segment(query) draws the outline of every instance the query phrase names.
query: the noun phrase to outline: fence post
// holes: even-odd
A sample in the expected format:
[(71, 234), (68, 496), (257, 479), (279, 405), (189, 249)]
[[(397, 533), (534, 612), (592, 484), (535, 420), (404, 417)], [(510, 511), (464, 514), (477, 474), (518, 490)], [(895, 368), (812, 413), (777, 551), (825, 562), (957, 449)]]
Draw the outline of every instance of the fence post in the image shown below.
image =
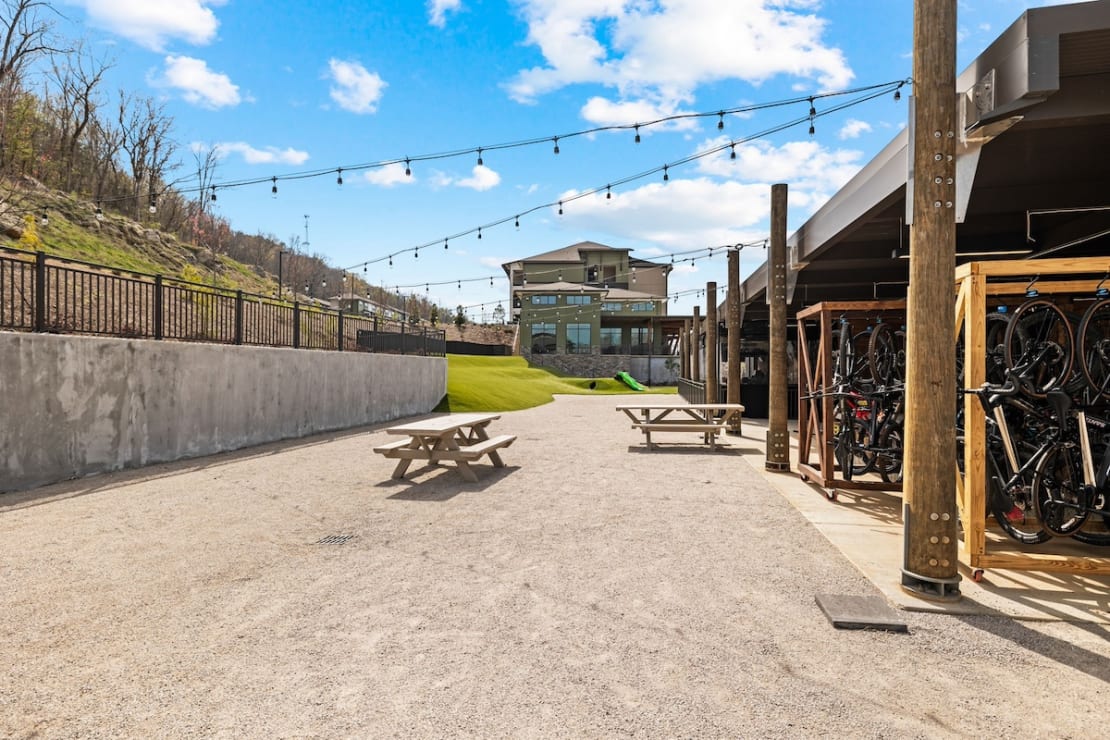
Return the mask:
[(293, 308), (293, 348), (300, 348), (300, 308), (299, 303), (294, 299)]
[(34, 331), (43, 333), (46, 329), (46, 253), (39, 250), (36, 255), (35, 290), (34, 321)]
[(427, 338), (427, 329), (425, 326), (422, 330), (422, 355), (426, 357), (428, 353)]
[(341, 308), (338, 313), (338, 351), (344, 351), (344, 315)]
[(235, 317), (235, 330), (234, 343), (237, 345), (243, 345), (244, 327), (244, 298), (242, 290), (236, 290)]
[(154, 326), (154, 339), (159, 340), (164, 339), (164, 304), (163, 281), (162, 275), (156, 275), (154, 285), (154, 304), (153, 308), (154, 314), (153, 318)]

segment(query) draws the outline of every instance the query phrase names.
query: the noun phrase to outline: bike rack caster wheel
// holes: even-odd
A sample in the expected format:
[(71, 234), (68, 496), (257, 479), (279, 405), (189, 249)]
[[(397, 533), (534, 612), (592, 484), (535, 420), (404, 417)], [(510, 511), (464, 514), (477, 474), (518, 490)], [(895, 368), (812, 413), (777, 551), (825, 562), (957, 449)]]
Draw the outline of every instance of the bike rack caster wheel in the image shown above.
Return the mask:
[(837, 501), (837, 489), (828, 489), (825, 493), (827, 499), (833, 502)]
[(972, 580), (977, 583), (983, 582), (984, 574), (984, 569), (974, 569), (972, 573)]

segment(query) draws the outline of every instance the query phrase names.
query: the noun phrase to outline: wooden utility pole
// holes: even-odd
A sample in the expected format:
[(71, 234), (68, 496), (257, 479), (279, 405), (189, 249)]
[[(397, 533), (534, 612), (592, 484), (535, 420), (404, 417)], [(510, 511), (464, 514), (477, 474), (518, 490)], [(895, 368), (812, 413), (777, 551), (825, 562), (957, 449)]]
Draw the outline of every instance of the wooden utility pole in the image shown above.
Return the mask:
[(766, 436), (765, 469), (783, 471), (790, 469), (789, 436), (787, 427), (788, 405), (788, 374), (786, 346), (787, 302), (787, 247), (786, 242), (788, 189), (786, 184), (774, 184), (771, 191), (771, 233), (768, 261), (767, 295), (770, 318), (769, 324), (768, 411), (768, 430)]
[(932, 600), (954, 600), (960, 597), (957, 563), (957, 518), (954, 474), (956, 383), (953, 356), (956, 169), (956, 102), (955, 77), (957, 0), (915, 0), (913, 63), (914, 91), (911, 126), (912, 160), (910, 250), (910, 277), (907, 306), (907, 356), (903, 510), (904, 540), (903, 590)]
[(691, 379), (695, 382), (701, 382), (702, 378), (700, 361), (701, 357), (701, 342), (700, 338), (701, 334), (701, 329), (700, 306), (696, 305), (693, 308), (693, 314), (691, 338), (691, 360), (692, 364), (691, 369)]
[(691, 345), (690, 341), (691, 323), (690, 319), (685, 319), (683, 323), (683, 330), (680, 338), (681, 354), (681, 377), (688, 380), (692, 380), (691, 367)]
[(705, 395), (706, 403), (714, 403), (718, 401), (719, 378), (718, 347), (717, 301), (716, 282), (708, 282), (706, 286), (707, 301), (706, 320), (706, 390)]
[[(728, 358), (726, 402), (732, 404), (741, 404), (741, 301), (740, 290), (739, 249), (730, 249), (728, 253), (727, 274), (728, 279), (727, 302), (727, 354)], [(741, 434), (741, 424), (740, 415), (737, 415), (726, 432), (733, 434)]]

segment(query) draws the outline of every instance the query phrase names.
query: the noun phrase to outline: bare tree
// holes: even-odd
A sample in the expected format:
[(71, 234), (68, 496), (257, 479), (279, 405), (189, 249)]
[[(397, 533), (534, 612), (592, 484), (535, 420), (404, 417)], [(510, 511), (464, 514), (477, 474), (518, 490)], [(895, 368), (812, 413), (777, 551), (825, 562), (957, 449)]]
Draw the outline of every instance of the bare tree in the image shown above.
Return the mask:
[[(0, 35), (2, 39), (0, 46), (0, 153), (6, 153), (8, 149), (9, 120), (12, 107), (23, 88), (24, 78), (28, 66), (43, 55), (62, 51), (53, 45), (51, 37), (52, 23), (42, 18), (41, 10), (54, 11), (46, 0), (0, 0)], [(6, 168), (9, 162), (5, 160), (2, 164)]]
[(63, 156), (64, 175), (62, 185), (66, 191), (72, 191), (80, 174), (77, 164), (79, 150), (96, 116), (101, 103), (97, 91), (104, 74), (113, 65), (106, 60), (93, 58), (86, 50), (83, 43), (78, 43), (73, 53), (54, 57), (52, 62), (51, 77), (57, 89), (53, 104)]
[(165, 114), (164, 108), (149, 97), (132, 97), (120, 90), (118, 121), (123, 135), (121, 147), (127, 158), (132, 180), (133, 216), (137, 221), (140, 217), (141, 197), (144, 187), (151, 198), (160, 188), (169, 162), (177, 146), (170, 136), (174, 119)]

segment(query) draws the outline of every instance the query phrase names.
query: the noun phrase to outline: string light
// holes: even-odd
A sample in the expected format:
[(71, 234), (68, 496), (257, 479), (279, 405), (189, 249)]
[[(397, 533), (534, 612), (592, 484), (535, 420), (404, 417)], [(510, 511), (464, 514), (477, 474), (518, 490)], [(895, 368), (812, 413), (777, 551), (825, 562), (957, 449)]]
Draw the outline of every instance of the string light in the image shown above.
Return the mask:
[(668, 165), (664, 165), (663, 168), (663, 181), (666, 181), (665, 182), (669, 180), (668, 169)]
[(210, 199), (213, 203), (217, 201), (216, 187), (214, 184), (211, 188), (211, 194)]
[(518, 214), (515, 218), (515, 228), (519, 230), (520, 227), (519, 216)]
[(641, 137), (639, 131), (640, 125), (636, 123), (635, 128), (635, 134), (634, 143), (641, 144)]
[(477, 166), (483, 166), (484, 164), (482, 154), (483, 149), (479, 147), (477, 150)]
[(444, 250), (448, 250), (448, 241), (446, 237), (444, 240)]
[(277, 178), (273, 176), (272, 180), (273, 184), (271, 189), (272, 197), (276, 198), (278, 191), (277, 182)]
[(477, 237), (480, 241), (482, 238), (482, 230), (480, 226), (478, 229), (477, 236)]
[(406, 167), (405, 168), (405, 176), (411, 176), (412, 174), (410, 164), (410, 159), (406, 157), (405, 162)]
[(559, 201), (558, 206), (558, 215), (562, 216), (563, 214), (563, 205), (562, 201)]
[(342, 168), (338, 168), (337, 171), (337, 185), (339, 186), (343, 186)]
[(736, 157), (735, 144), (730, 144), (730, 159), (735, 161)]
[(154, 193), (150, 193), (150, 202), (148, 208), (148, 212), (152, 214), (157, 213), (157, 197)]
[(717, 130), (724, 130), (724, 114), (722, 110), (719, 114), (719, 120), (717, 126)]
[(557, 155), (560, 153), (560, 149), (558, 143), (559, 138), (560, 137), (556, 136), (552, 138), (554, 143), (553, 153)]
[(612, 196), (611, 189), (611, 185), (607, 185), (606, 188), (606, 198), (607, 200), (611, 200)]
[(48, 215), (47, 211), (44, 210), (41, 215), (40, 221), (40, 225), (44, 227), (48, 225), (49, 221)]

